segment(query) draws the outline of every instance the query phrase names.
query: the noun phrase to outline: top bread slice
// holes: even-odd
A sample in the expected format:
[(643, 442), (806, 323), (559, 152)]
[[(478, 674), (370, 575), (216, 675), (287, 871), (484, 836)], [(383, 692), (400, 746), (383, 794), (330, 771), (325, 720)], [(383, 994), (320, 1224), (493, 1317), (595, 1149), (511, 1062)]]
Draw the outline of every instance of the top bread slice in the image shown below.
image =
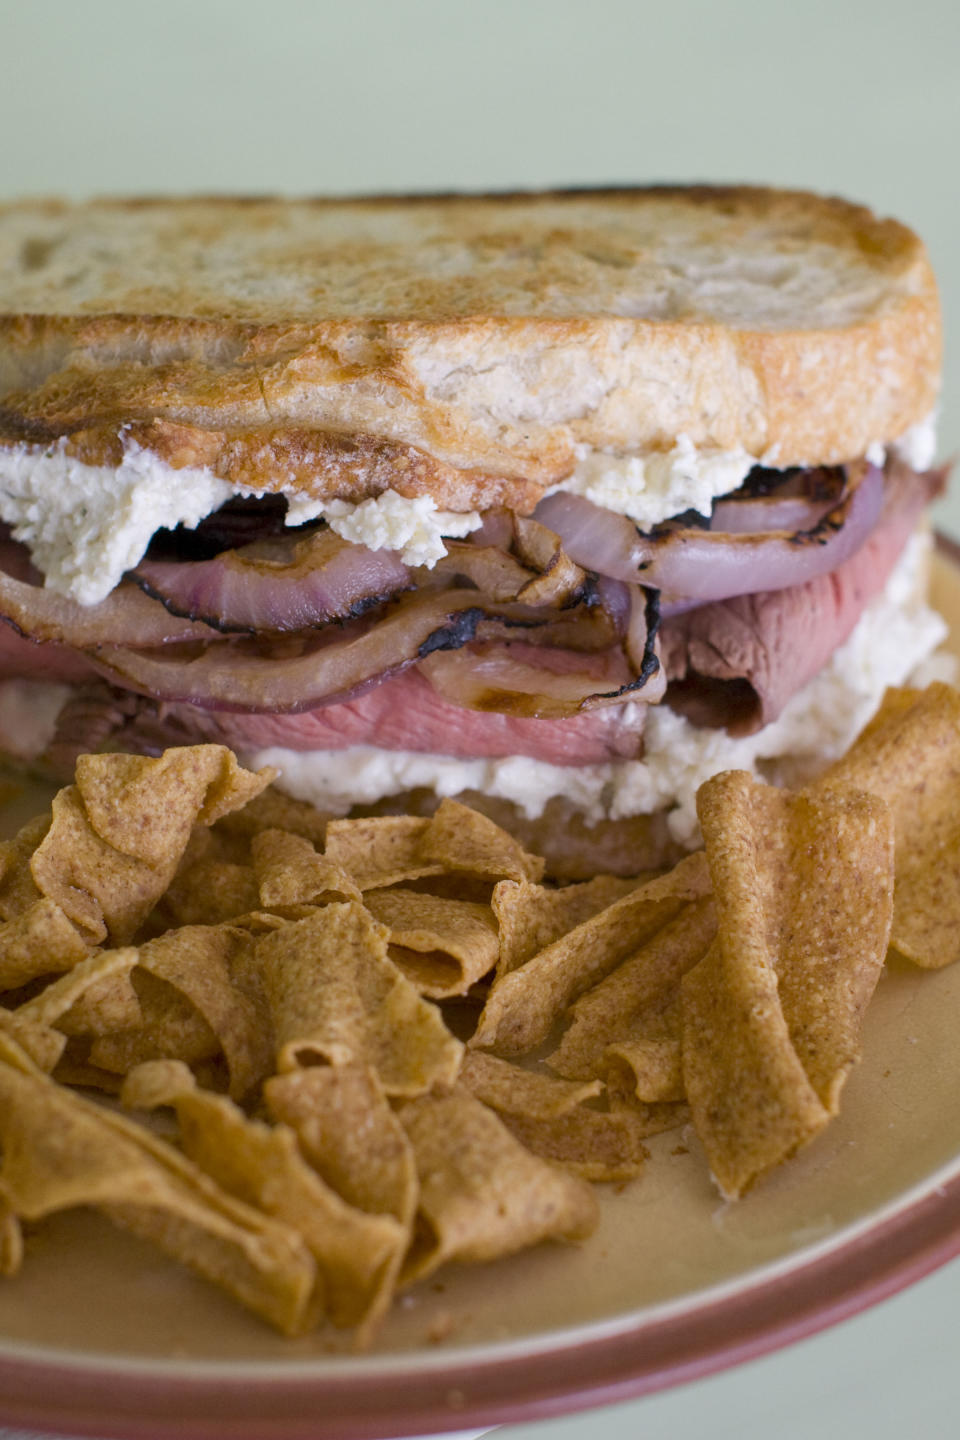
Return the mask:
[(38, 200), (0, 207), (0, 444), (64, 442), (78, 458), (110, 464), (131, 439), (176, 466), (206, 465), (226, 479), (359, 500), (390, 485), (408, 495), (429, 491), (444, 508), (470, 509), (500, 502), (530, 509), (545, 487), (571, 473), (578, 445), (630, 454), (670, 448), (682, 434), (700, 449), (744, 450), (774, 465), (840, 463), (897, 437), (933, 410), (939, 383), (941, 340), (937, 291), (924, 246), (908, 228), (844, 201), (797, 192), (704, 186), (497, 195), (285, 200), (182, 199), (108, 200), (76, 205)]

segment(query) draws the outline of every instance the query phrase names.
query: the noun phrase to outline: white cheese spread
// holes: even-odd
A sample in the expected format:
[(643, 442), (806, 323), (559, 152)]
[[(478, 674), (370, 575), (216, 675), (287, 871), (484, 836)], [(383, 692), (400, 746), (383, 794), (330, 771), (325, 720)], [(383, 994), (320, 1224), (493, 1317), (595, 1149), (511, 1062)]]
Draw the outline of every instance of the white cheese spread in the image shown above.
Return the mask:
[[(644, 759), (583, 766), (559, 766), (523, 757), (473, 760), (360, 746), (339, 751), (299, 752), (273, 746), (242, 753), (243, 763), (256, 768), (267, 765), (280, 769), (280, 787), (322, 809), (346, 813), (354, 803), (373, 803), (386, 796), (425, 786), (446, 797), (470, 790), (513, 801), (529, 819), (539, 817), (550, 798), (564, 795), (592, 822), (670, 808), (669, 827), (679, 843), (698, 843), (695, 796), (699, 784), (723, 769), (743, 769), (768, 776), (770, 763), (790, 756), (791, 765), (823, 765), (843, 753), (877, 707), (886, 687), (901, 683), (946, 637), (946, 623), (922, 601), (930, 539), (922, 534), (912, 538), (891, 575), (883, 595), (867, 608), (851, 636), (819, 675), (791, 699), (778, 720), (752, 736), (734, 739), (721, 730), (698, 729), (663, 705), (646, 709)], [(947, 672), (953, 662), (943, 656)]]
[(23, 445), (0, 449), (0, 518), (11, 526), (14, 538), (26, 544), (48, 587), (87, 606), (102, 600), (117, 584), (125, 571), (139, 563), (153, 534), (160, 528), (193, 527), (232, 496), (233, 488), (206, 469), (176, 471), (132, 442), (127, 443), (120, 466), (92, 466), (69, 457), (61, 443), (46, 449)]
[(882, 466), (888, 451), (895, 458), (917, 471), (925, 471), (934, 463), (937, 447), (937, 424), (938, 414), (936, 410), (928, 416), (911, 426), (888, 447), (878, 440), (867, 446), (865, 458), (872, 464)]
[[(90, 466), (67, 455), (64, 445), (0, 447), (0, 518), (11, 526), (14, 537), (27, 545), (49, 588), (89, 606), (106, 597), (127, 570), (139, 563), (155, 530), (181, 525), (191, 528), (232, 497), (264, 495), (259, 489), (232, 486), (203, 467), (174, 468), (128, 439), (119, 467)], [(600, 506), (628, 515), (645, 529), (689, 508), (707, 514), (714, 499), (739, 487), (757, 460), (743, 451), (697, 451), (687, 436), (680, 436), (671, 451), (645, 455), (614, 455), (578, 446), (575, 472), (555, 489), (581, 494)], [(355, 544), (397, 550), (407, 564), (431, 566), (446, 553), (443, 538), (460, 538), (481, 525), (480, 514), (440, 511), (429, 495), (408, 499), (391, 490), (355, 505), (345, 501), (318, 501), (292, 490), (287, 495), (289, 526), (324, 517), (335, 531)], [(927, 468), (935, 451), (935, 416), (910, 428), (890, 449), (916, 468)], [(872, 458), (883, 458), (881, 446), (871, 448)]]
[(374, 549), (387, 549), (399, 552), (407, 565), (431, 567), (447, 553), (443, 538), (461, 538), (482, 525), (482, 516), (476, 512), (459, 513), (439, 510), (431, 496), (426, 495), (408, 499), (393, 491), (386, 492), (357, 504), (344, 501), (314, 502), (312, 514), (306, 514), (304, 506), (287, 515), (287, 524), (297, 524), (308, 518), (323, 516), (333, 530), (347, 540)]
[[(102, 600), (142, 558), (153, 534), (160, 528), (192, 527), (233, 497), (263, 496), (264, 491), (230, 485), (203, 467), (174, 468), (131, 441), (126, 442), (120, 466), (91, 466), (68, 455), (62, 443), (48, 448), (21, 445), (0, 448), (0, 518), (11, 526), (13, 537), (27, 545), (47, 587), (88, 606)], [(298, 493), (288, 493), (287, 525), (295, 526), (323, 516), (337, 533), (356, 544), (399, 551), (406, 564), (431, 566), (446, 553), (443, 537), (460, 538), (479, 527), (483, 519), (476, 511), (461, 514), (438, 509), (431, 496), (409, 499), (389, 490), (358, 505), (343, 501), (320, 502)]]
[(937, 450), (937, 413), (935, 410), (930, 416), (912, 426), (889, 447), (894, 455), (914, 470), (923, 471), (932, 466)]
[(689, 437), (681, 434), (671, 451), (641, 455), (612, 455), (583, 446), (577, 447), (575, 472), (553, 490), (579, 494), (599, 506), (628, 516), (646, 530), (670, 517), (690, 509), (709, 515), (713, 500), (738, 488), (759, 461), (745, 451), (697, 451)]

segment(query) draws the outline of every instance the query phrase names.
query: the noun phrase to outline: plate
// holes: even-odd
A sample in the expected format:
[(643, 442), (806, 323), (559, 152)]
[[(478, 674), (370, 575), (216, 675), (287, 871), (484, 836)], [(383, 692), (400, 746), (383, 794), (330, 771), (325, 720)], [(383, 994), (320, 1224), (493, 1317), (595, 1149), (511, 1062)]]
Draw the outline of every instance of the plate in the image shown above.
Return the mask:
[[(396, 1306), (373, 1353), (358, 1356), (325, 1335), (285, 1341), (146, 1246), (84, 1211), (58, 1216), (32, 1236), (23, 1273), (0, 1284), (0, 1424), (34, 1429), (150, 1440), (369, 1440), (378, 1436), (431, 1433), (567, 1413), (578, 1407), (627, 1399), (763, 1353), (851, 1314), (916, 1279), (960, 1250), (960, 966), (928, 974), (894, 963), (887, 967), (865, 1020), (864, 1060), (847, 1083), (841, 1116), (811, 1147), (734, 1206), (720, 1202), (693, 1137), (685, 1130), (654, 1138), (646, 1176), (631, 1186), (601, 1188), (601, 1228), (582, 1248), (546, 1247), (483, 1267), (451, 1269), (407, 1294)], [(935, 600), (960, 635), (960, 551), (944, 543), (935, 564)]]

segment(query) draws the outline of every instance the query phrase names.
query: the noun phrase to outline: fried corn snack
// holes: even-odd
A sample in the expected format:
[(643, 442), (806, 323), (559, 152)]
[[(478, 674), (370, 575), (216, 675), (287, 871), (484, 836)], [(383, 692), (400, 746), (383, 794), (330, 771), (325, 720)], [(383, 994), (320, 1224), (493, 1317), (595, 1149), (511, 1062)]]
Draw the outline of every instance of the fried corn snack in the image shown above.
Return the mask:
[(584, 1105), (601, 1094), (603, 1087), (599, 1081), (573, 1082), (529, 1070), (480, 1051), (469, 1051), (461, 1071), (461, 1083), (486, 1105), (496, 1111), (511, 1133), (533, 1153), (563, 1164), (587, 1181), (619, 1181), (633, 1178), (639, 1173), (648, 1154), (640, 1141), (645, 1134), (638, 1113), (623, 1111), (613, 1113)]
[(227, 924), (236, 916), (259, 906), (257, 879), (252, 865), (236, 858), (237, 848), (221, 835), (218, 828), (194, 827), (174, 877), (143, 928), (153, 934), (178, 926)]
[(394, 1216), (407, 1229), (413, 1225), (419, 1190), (412, 1148), (373, 1068), (360, 1066), (318, 1067), (293, 1071), (269, 1079), (264, 1088), (264, 1097), (273, 1118), (295, 1129), (303, 1152), (324, 1180), (351, 1205), (364, 1212)]
[(378, 1320), (391, 1300), (392, 1282), (409, 1241), (409, 1227), (386, 1213), (367, 1213), (346, 1203), (308, 1163), (300, 1150), (294, 1130), (283, 1124), (272, 1126), (248, 1117), (227, 1097), (200, 1090), (191, 1072), (181, 1062), (159, 1061), (140, 1066), (127, 1077), (122, 1092), (123, 1103), (133, 1108), (151, 1109), (159, 1105), (172, 1105), (176, 1111), (184, 1153), (226, 1192), (280, 1220), (300, 1234), (318, 1264), (327, 1315), (337, 1326), (371, 1326)]
[(168, 751), (158, 759), (113, 754), (81, 756), (77, 765), (77, 784), (59, 792), (53, 801), (51, 826), (30, 857), (30, 872), (39, 892), (55, 901), (92, 945), (107, 939), (114, 945), (128, 944), (172, 880), (195, 823), (209, 824), (269, 784), (273, 771), (254, 776), (240, 769), (231, 751), (219, 746), (194, 746)]
[(882, 797), (892, 809), (896, 839), (896, 876), (891, 944), (903, 955), (924, 968), (939, 968), (960, 958), (960, 691), (938, 682), (923, 691), (889, 690), (880, 711), (846, 755), (830, 768), (815, 788), (854, 787)]
[[(232, 928), (246, 931), (250, 935), (256, 937), (273, 933), (294, 921), (311, 918), (316, 912), (317, 906), (291, 906), (269, 911), (257, 909), (238, 915), (229, 922)], [(247, 978), (252, 988), (257, 988), (256, 967)]]
[(586, 1183), (533, 1155), (516, 1140), (495, 1113), (460, 1086), (447, 1094), (426, 1095), (400, 1105), (399, 1116), (412, 1145), (420, 1183), (418, 1230), (401, 1275), (401, 1284), (428, 1276), (446, 1261), (479, 1262), (495, 1259), (549, 1239), (573, 1241), (583, 1239), (594, 1230), (599, 1215), (594, 1193)]
[(214, 1031), (192, 1003), (173, 986), (143, 970), (136, 970), (131, 977), (141, 1009), (143, 1023), (133, 1028), (117, 1030), (97, 1037), (90, 1048), (88, 1059), (94, 1067), (121, 1077), (135, 1066), (149, 1060), (171, 1058), (193, 1065), (215, 1059), (220, 1053), (220, 1044)]
[(136, 959), (139, 970), (172, 987), (187, 1001), (207, 1025), (224, 1057), (230, 1076), (229, 1092), (235, 1098), (243, 1098), (272, 1071), (273, 1049), (269, 1009), (261, 992), (237, 982), (249, 972), (255, 940), (247, 931), (224, 925), (216, 926), (190, 926), (172, 930), (141, 946)]
[(297, 1232), (226, 1194), (180, 1153), (145, 1129), (70, 1092), (38, 1070), (11, 1037), (0, 1030), (0, 1139), (3, 1149), (0, 1192), (6, 1205), (18, 1218), (33, 1220), (78, 1205), (93, 1205), (117, 1223), (158, 1244), (166, 1252), (217, 1284), (289, 1335), (300, 1332), (312, 1319), (317, 1266)]
[(195, 821), (207, 827), (245, 805), (264, 790), (277, 773), (266, 769), (256, 773), (244, 770), (226, 746), (203, 744), (169, 749), (156, 759), (117, 753), (80, 755), (76, 767), (76, 786), (94, 831), (121, 853), (135, 856), (154, 864), (166, 865), (171, 851), (183, 852)]
[(398, 888), (370, 891), (365, 900), (367, 910), (389, 930), (390, 957), (423, 995), (439, 998), (465, 994), (473, 984), (491, 971), (496, 964), (499, 951), (499, 935), (496, 921), (489, 905), (440, 897)]
[(420, 853), (428, 860), (439, 861), (445, 870), (477, 875), (490, 880), (504, 879), (537, 881), (542, 877), (546, 863), (539, 857), (529, 854), (508, 832), (478, 812), (451, 799), (444, 799), (428, 823), (420, 843)]
[[(593, 1181), (629, 1180), (642, 1170), (647, 1137), (693, 1118), (720, 1186), (729, 1197), (812, 1138), (836, 1110), (893, 918), (897, 945), (924, 965), (946, 963), (958, 924), (931, 914), (944, 896), (949, 917), (960, 834), (951, 817), (960, 699), (937, 686), (923, 695), (895, 691), (847, 758), (809, 792), (783, 793), (736, 774), (716, 777), (699, 794), (706, 853), (690, 855), (668, 874), (624, 880), (606, 875), (561, 889), (541, 884), (543, 864), (496, 824), (456, 802), (444, 801), (433, 816), (331, 822), (243, 771), (222, 747), (191, 747), (150, 761), (128, 756), (86, 756), (52, 807), (0, 850), (0, 1148), (0, 1274), (14, 1274), (23, 1256), (20, 1222), (84, 1203), (155, 1242), (291, 1335), (323, 1316), (368, 1341), (396, 1291), (449, 1261), (485, 1261), (549, 1239), (580, 1240), (596, 1223)], [(175, 1110), (177, 1144), (58, 1082), (118, 1092), (129, 1106)], [(446, 1027), (468, 1035), (481, 982), (496, 974), (469, 1049)], [(897, 830), (896, 911), (891, 864)]]
[(138, 952), (133, 946), (113, 950), (89, 952), (70, 972), (49, 985), (36, 996), (18, 1007), (15, 1013), (20, 1020), (58, 1029), (65, 1035), (102, 1035), (141, 1025), (143, 1018), (139, 1000), (131, 982), (131, 973), (137, 962)]
[(622, 1099), (634, 1099), (646, 1105), (675, 1104), (685, 1099), (682, 1062), (682, 1010), (679, 987), (676, 992), (662, 998), (625, 1028), (622, 1039), (606, 1047), (601, 1062), (608, 1087)]
[(69, 971), (89, 953), (89, 947), (78, 930), (54, 901), (42, 896), (29, 904), (22, 912), (0, 925), (0, 991), (13, 990), (40, 976)]
[(271, 828), (255, 836), (251, 842), (251, 854), (257, 882), (259, 904), (265, 908), (320, 904), (334, 900), (361, 900), (361, 890), (343, 868), (325, 856), (318, 854), (312, 843), (306, 838)]
[(308, 918), (287, 925), (258, 939), (256, 952), (273, 1021), (278, 1068), (281, 1072), (318, 1061), (333, 1065), (369, 1064), (377, 1073), (387, 1094), (412, 1096), (455, 1079), (464, 1047), (446, 1028), (438, 1011), (425, 1000), (387, 957), (387, 930), (356, 902), (327, 905)]
[(682, 978), (684, 1084), (696, 1128), (718, 1185), (727, 1197), (739, 1196), (759, 1175), (810, 1141), (836, 1112), (844, 1079), (859, 1055), (860, 1022), (884, 961), (892, 912), (894, 827), (885, 803), (860, 791), (789, 794), (755, 782), (745, 772), (726, 772), (700, 787), (698, 810), (712, 876), (719, 934), (704, 958)]
[(323, 846), (329, 817), (307, 802), (294, 799), (271, 784), (261, 789), (238, 808), (234, 808), (222, 814), (214, 823), (214, 831), (218, 836), (249, 842), (264, 830), (275, 829), (305, 838), (315, 846)]
[(427, 819), (410, 816), (389, 816), (366, 819), (329, 821), (326, 831), (325, 858), (348, 874), (361, 891), (407, 882), (424, 877), (443, 874), (444, 866), (437, 861), (424, 859), (420, 847), (430, 823)]
[(66, 1046), (66, 1037), (63, 1032), (21, 1016), (15, 1011), (10, 1011), (0, 1007), (0, 1030), (10, 1036), (37, 1068), (47, 1073), (53, 1072), (63, 1054)]
[(401, 1266), (411, 1244), (420, 1189), (412, 1147), (374, 1071), (364, 1065), (294, 1071), (271, 1079), (263, 1089), (267, 1105), (274, 1118), (293, 1127), (303, 1153), (321, 1177), (347, 1204), (366, 1215), (391, 1217), (399, 1226), (404, 1238), (379, 1273), (379, 1289), (372, 1295), (358, 1343), (364, 1344), (386, 1309), (398, 1282)]
[(31, 874), (30, 861), (33, 853), (50, 830), (52, 815), (46, 814), (35, 817), (24, 825), (12, 839), (0, 841), (0, 919), (7, 921), (21, 915), (40, 898), (41, 894)]
[(595, 1183), (628, 1181), (640, 1175), (650, 1156), (642, 1141), (657, 1129), (665, 1128), (660, 1123), (651, 1129), (642, 1111), (621, 1105), (606, 1111), (583, 1106), (547, 1120), (526, 1115), (502, 1113), (501, 1118), (511, 1133), (526, 1149), (548, 1161), (560, 1164), (576, 1176)]
[(373, 1070), (363, 1066), (298, 1070), (268, 1080), (264, 1093), (271, 1115), (294, 1129), (302, 1152), (323, 1181), (352, 1209), (370, 1219), (389, 1219), (398, 1238), (370, 1289), (357, 1340), (361, 1346), (367, 1342), (394, 1295), (403, 1261), (411, 1245), (420, 1189), (412, 1147)]
[(618, 1048), (622, 1059), (625, 1045), (636, 1060), (636, 1097), (645, 1102), (683, 1099), (680, 1060), (679, 984), (682, 976), (703, 957), (716, 932), (716, 914), (711, 896), (705, 896), (689, 904), (604, 979), (574, 1002), (570, 1010), (571, 1023), (555, 1052), (548, 1057), (548, 1065), (559, 1074), (573, 1079), (606, 1078), (609, 1048)]
[(710, 876), (702, 852), (685, 858), (674, 870), (641, 886), (604, 909), (495, 982), (489, 996), (472, 1043), (508, 1057), (522, 1056), (543, 1043), (571, 1003), (581, 994), (602, 979), (681, 912), (685, 906), (709, 892)]
[(584, 1102), (601, 1094), (604, 1085), (598, 1080), (575, 1082), (527, 1069), (484, 1052), (474, 1050), (466, 1052), (460, 1074), (461, 1083), (484, 1103), (502, 1115), (524, 1115), (536, 1120), (551, 1120), (569, 1113)]
[(500, 944), (497, 971), (498, 978), (518, 968), (535, 955), (642, 884), (644, 879), (625, 879), (610, 875), (599, 875), (590, 880), (557, 888), (536, 885), (526, 880), (499, 882), (494, 888), (491, 904), (499, 926)]

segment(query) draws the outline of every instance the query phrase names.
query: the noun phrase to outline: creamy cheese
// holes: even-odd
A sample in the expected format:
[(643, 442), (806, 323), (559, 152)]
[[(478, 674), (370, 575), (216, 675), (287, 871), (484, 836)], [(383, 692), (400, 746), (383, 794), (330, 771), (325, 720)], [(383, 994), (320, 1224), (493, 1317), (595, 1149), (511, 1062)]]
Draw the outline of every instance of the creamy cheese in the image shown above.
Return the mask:
[(687, 435), (680, 435), (671, 451), (643, 455), (613, 455), (578, 445), (576, 452), (576, 466), (573, 474), (553, 489), (582, 495), (598, 506), (629, 516), (644, 530), (688, 509), (709, 515), (713, 500), (738, 488), (759, 461), (745, 451), (698, 451)]
[[(399, 551), (406, 565), (431, 567), (447, 553), (443, 538), (461, 538), (482, 525), (482, 516), (476, 512), (459, 513), (439, 510), (431, 496), (426, 495), (408, 499), (393, 491), (387, 491), (355, 505), (341, 500), (315, 505), (314, 515), (324, 517), (332, 529), (349, 541), (375, 549)], [(287, 524), (297, 524), (303, 521), (292, 517), (288, 511)]]
[[(361, 746), (334, 752), (297, 752), (274, 746), (243, 753), (242, 761), (255, 769), (268, 764), (280, 770), (280, 787), (322, 809), (346, 813), (354, 803), (373, 803), (386, 796), (425, 786), (446, 797), (470, 790), (512, 801), (529, 818), (537, 818), (551, 798), (564, 795), (592, 822), (670, 808), (669, 829), (679, 842), (692, 845), (698, 841), (694, 794), (701, 783), (723, 769), (742, 769), (769, 776), (771, 764), (788, 757), (794, 767), (826, 763), (843, 753), (877, 707), (887, 686), (903, 683), (917, 664), (931, 654), (947, 635), (944, 621), (921, 599), (930, 539), (919, 534), (912, 539), (891, 575), (884, 593), (865, 611), (853, 633), (822, 672), (789, 702), (778, 720), (754, 735), (733, 740), (724, 731), (699, 729), (664, 706), (635, 708), (645, 710), (645, 758), (585, 766), (558, 766), (524, 757), (474, 760)], [(953, 661), (943, 656), (945, 679)]]
[(937, 450), (937, 413), (935, 410), (931, 415), (913, 425), (891, 445), (890, 449), (895, 456), (913, 469), (923, 471), (932, 466)]
[(139, 563), (153, 534), (160, 528), (193, 527), (235, 493), (231, 486), (205, 469), (174, 470), (129, 440), (119, 466), (91, 466), (68, 456), (62, 443), (45, 449), (23, 445), (0, 449), (0, 518), (11, 526), (13, 537), (27, 545), (48, 587), (87, 606), (102, 600), (119, 581), (125, 571)]
[[(88, 465), (67, 455), (63, 442), (47, 447), (20, 445), (0, 448), (0, 517), (29, 549), (49, 588), (87, 605), (101, 601), (143, 556), (151, 537), (159, 528), (192, 527), (231, 498), (264, 495), (264, 490), (232, 486), (203, 467), (174, 468), (128, 438), (119, 467)], [(743, 451), (697, 451), (688, 437), (681, 435), (671, 451), (641, 455), (615, 455), (580, 446), (573, 474), (554, 489), (581, 494), (598, 505), (627, 515), (645, 529), (690, 508), (707, 515), (714, 499), (737, 488), (758, 460)], [(338, 534), (355, 543), (398, 551), (407, 564), (431, 566), (446, 553), (444, 538), (460, 538), (481, 526), (481, 514), (441, 511), (429, 495), (407, 499), (392, 490), (359, 503), (315, 500), (294, 489), (280, 492), (288, 499), (287, 525), (298, 525), (322, 516)], [(911, 428), (889, 448), (914, 468), (928, 467), (937, 448), (934, 415)], [(871, 458), (882, 462), (884, 449), (870, 446)]]
[[(14, 538), (27, 545), (49, 588), (89, 606), (105, 598), (126, 572), (140, 562), (154, 533), (160, 528), (193, 527), (231, 498), (262, 496), (266, 491), (229, 485), (204, 467), (173, 467), (128, 439), (120, 466), (91, 466), (68, 455), (62, 443), (46, 448), (23, 445), (0, 448), (0, 518), (11, 526)], [(431, 496), (408, 499), (391, 490), (357, 505), (344, 501), (320, 502), (298, 493), (283, 492), (288, 500), (286, 523), (292, 527), (323, 516), (337, 533), (355, 543), (399, 551), (406, 564), (431, 566), (446, 553), (443, 537), (460, 538), (481, 525), (482, 517), (476, 512), (461, 514), (438, 509)]]
[(895, 458), (917, 471), (925, 471), (933, 464), (937, 448), (937, 427), (938, 413), (935, 409), (929, 416), (911, 426), (887, 447), (881, 441), (875, 441), (867, 447), (865, 458), (874, 465), (883, 466), (888, 451)]

